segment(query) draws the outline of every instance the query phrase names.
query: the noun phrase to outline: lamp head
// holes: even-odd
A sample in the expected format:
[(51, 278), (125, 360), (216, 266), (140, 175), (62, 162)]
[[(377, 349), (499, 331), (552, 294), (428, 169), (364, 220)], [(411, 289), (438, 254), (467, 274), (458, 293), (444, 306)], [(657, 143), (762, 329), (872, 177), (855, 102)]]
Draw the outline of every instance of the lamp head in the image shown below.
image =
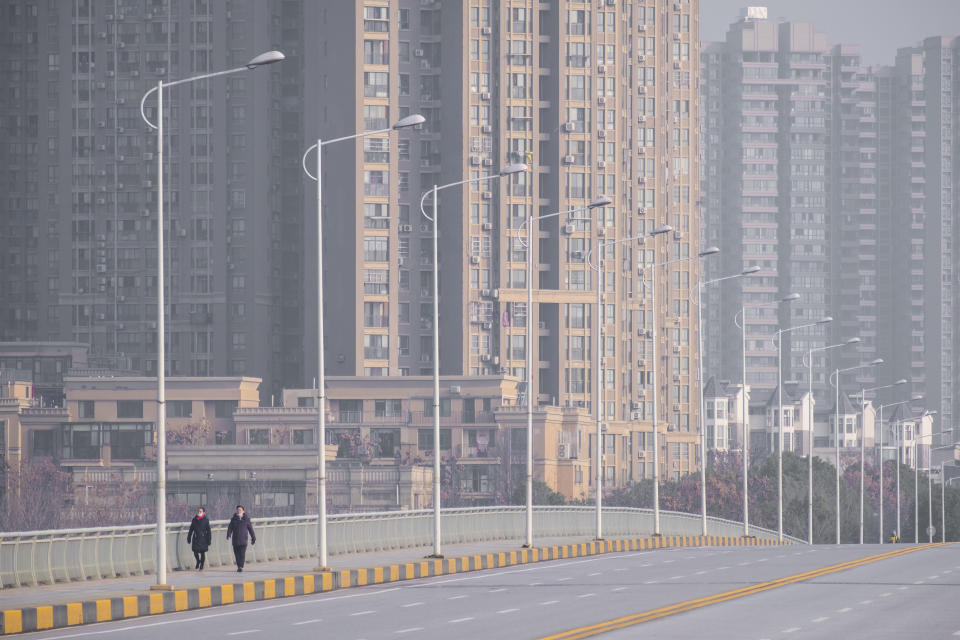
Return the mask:
[(704, 257), (717, 254), (721, 251), (717, 246), (710, 246), (698, 254), (699, 257)]
[(884, 360), (882, 358), (878, 358), (866, 364), (872, 365), (876, 365), (883, 364)]
[(606, 196), (601, 196), (589, 203), (587, 206), (588, 209), (595, 209), (593, 208), (608, 206), (614, 202), (610, 197)]
[(907, 383), (907, 380), (905, 379), (900, 379), (893, 383), (893, 387), (894, 386), (902, 385)]
[(393, 124), (391, 128), (395, 130), (414, 126), (422, 124), (425, 122), (425, 117), (419, 114), (413, 114), (405, 117)]
[(780, 302), (789, 302), (794, 301), (800, 299), (800, 294), (798, 293), (792, 293), (780, 299)]
[(513, 174), (526, 171), (528, 168), (525, 163), (515, 163), (517, 164), (512, 164), (505, 167), (500, 170), (499, 175), (502, 176), (512, 175)]
[(853, 337), (848, 340), (843, 344), (847, 345), (856, 344), (861, 342), (861, 338), (857, 337)]
[(247, 69), (253, 69), (260, 66), (263, 66), (279, 62), (285, 59), (285, 55), (279, 51), (273, 50), (258, 55), (250, 60), (246, 65)]
[(761, 266), (755, 265), (748, 268), (741, 272), (741, 275), (750, 275), (761, 271)]
[(670, 224), (666, 224), (661, 226), (657, 227), (650, 232), (649, 236), (655, 236), (663, 234), (668, 233), (674, 229)]
[(825, 324), (829, 323), (833, 321), (833, 319), (831, 316), (827, 316), (823, 318), (822, 318), (815, 323), (818, 324)]

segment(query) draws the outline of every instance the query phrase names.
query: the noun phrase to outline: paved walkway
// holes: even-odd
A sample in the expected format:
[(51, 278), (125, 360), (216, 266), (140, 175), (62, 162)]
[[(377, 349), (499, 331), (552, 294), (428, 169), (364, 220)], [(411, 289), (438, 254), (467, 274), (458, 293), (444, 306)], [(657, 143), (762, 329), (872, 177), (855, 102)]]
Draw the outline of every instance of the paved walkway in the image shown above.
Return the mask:
[[(106, 599), (147, 592), (157, 579), (151, 575), (59, 583), (34, 587), (0, 589), (0, 610), (42, 605), (54, 605), (83, 600)], [(202, 571), (168, 571), (167, 582), (178, 589), (218, 585), (232, 582), (262, 580), (312, 572), (317, 563), (313, 557), (291, 560), (254, 563), (247, 563), (242, 574), (238, 574), (232, 565), (208, 568)], [(415, 547), (381, 552), (329, 556), (328, 561), (331, 569), (339, 570), (364, 568), (422, 560), (432, 552), (432, 547)], [(480, 543), (445, 545), (442, 550), (446, 557), (471, 555), (519, 549), (523, 540), (502, 540)], [(591, 541), (589, 537), (535, 539), (535, 545), (539, 547)]]

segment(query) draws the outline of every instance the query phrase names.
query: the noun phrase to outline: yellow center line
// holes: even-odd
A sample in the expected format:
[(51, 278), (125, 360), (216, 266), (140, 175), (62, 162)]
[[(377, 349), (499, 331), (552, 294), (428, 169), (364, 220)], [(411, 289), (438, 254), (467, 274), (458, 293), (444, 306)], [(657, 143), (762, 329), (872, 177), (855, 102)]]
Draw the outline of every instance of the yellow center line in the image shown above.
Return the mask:
[(565, 631), (539, 638), (539, 640), (579, 640), (622, 628), (738, 598), (808, 580), (824, 575), (847, 570), (878, 561), (895, 557), (916, 551), (940, 546), (940, 544), (904, 548), (837, 564), (720, 593), (669, 605), (655, 609)]

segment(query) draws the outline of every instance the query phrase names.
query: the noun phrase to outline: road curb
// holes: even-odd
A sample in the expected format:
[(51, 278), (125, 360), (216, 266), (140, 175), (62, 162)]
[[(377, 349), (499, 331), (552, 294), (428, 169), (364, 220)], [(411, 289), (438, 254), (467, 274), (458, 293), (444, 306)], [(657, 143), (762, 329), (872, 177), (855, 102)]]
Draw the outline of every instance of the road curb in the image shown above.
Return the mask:
[(199, 609), (235, 603), (258, 601), (332, 591), (347, 588), (504, 567), (536, 562), (596, 555), (615, 552), (696, 546), (767, 546), (792, 543), (754, 538), (713, 536), (664, 536), (660, 537), (606, 540), (504, 551), (439, 559), (429, 559), (357, 569), (342, 570), (277, 578), (174, 590), (160, 593), (144, 593), (114, 598), (3, 610), (0, 616), (0, 636), (95, 623), (122, 620), (158, 614)]

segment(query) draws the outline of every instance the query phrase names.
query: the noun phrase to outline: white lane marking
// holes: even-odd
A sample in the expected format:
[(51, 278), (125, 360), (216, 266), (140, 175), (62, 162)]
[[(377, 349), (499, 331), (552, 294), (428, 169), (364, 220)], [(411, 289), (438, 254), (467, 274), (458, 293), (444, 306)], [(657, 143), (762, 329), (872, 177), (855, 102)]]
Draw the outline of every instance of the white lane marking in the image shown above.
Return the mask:
[(924, 582), (922, 581), (916, 581), (912, 584), (917, 585), (924, 584)]
[(323, 620), (318, 618), (319, 619), (313, 619), (292, 623), (293, 626), (298, 626), (320, 622)]
[(931, 576), (927, 579), (934, 580), (935, 580), (939, 578), (940, 577), (938, 574), (936, 575)]
[(505, 609), (497, 611), (496, 613), (501, 614), (503, 614), (515, 612), (519, 610), (520, 609), (514, 608), (507, 608), (509, 609)]
[(810, 621), (814, 623), (819, 623), (825, 621), (829, 619), (829, 617), (825, 616), (821, 616)]
[(802, 628), (798, 627), (792, 627), (782, 631), (782, 633), (793, 633), (800, 630)]
[(626, 568), (622, 568), (615, 568), (614, 571), (617, 572), (623, 572), (629, 570)]
[(845, 613), (850, 611), (853, 609), (850, 607), (846, 607), (837, 610), (837, 613)]
[(694, 574), (696, 575), (702, 575), (707, 573), (707, 571), (699, 571)]
[(727, 570), (731, 568), (728, 566), (722, 566), (717, 568), (719, 569), (717, 570)]
[(332, 596), (321, 599), (293, 599), (289, 601), (245, 609), (236, 609), (231, 607), (228, 611), (194, 616), (184, 616), (156, 622), (148, 622), (112, 628), (98, 628), (94, 631), (75, 633), (57, 636), (57, 640), (65, 640), (69, 638), (96, 636), (113, 633), (126, 632), (136, 629), (141, 629), (187, 623), (194, 623), (198, 621), (250, 613), (257, 613), (269, 610), (307, 605), (315, 605), (319, 603), (373, 596), (399, 590), (399, 586), (375, 591), (361, 592), (340, 596)]
[(672, 563), (675, 562), (674, 560), (670, 559), (668, 560), (664, 560), (663, 563), (666, 564)]
[(376, 612), (373, 610), (363, 610), (365, 611), (355, 612), (350, 614), (350, 616), (359, 616), (371, 614)]
[(233, 636), (262, 632), (258, 629), (248, 629), (234, 632), (227, 633), (228, 636)]
[(669, 579), (672, 580), (681, 579), (685, 577), (686, 576), (680, 575), (678, 576), (674, 576)]
[(447, 599), (449, 600), (455, 600), (462, 599), (467, 597), (468, 596), (462, 594), (460, 595), (452, 596)]
[(960, 629), (952, 634), (954, 636), (960, 636)]
[(758, 562), (764, 562), (768, 561), (768, 558), (762, 558), (758, 560), (756, 561)]
[(506, 591), (508, 590), (505, 588), (496, 588), (498, 589), (493, 589), (489, 590), (489, 593), (496, 593)]
[(602, 572), (596, 572), (588, 574), (588, 577), (592, 577), (602, 575)]
[(402, 634), (419, 631), (421, 631), (424, 629), (421, 627), (412, 627), (414, 628), (409, 628), (398, 630), (394, 633), (398, 634)]
[(402, 605), (401, 606), (405, 608), (420, 606), (426, 603), (422, 602), (412, 602), (414, 603), (410, 603)]
[(557, 578), (556, 581), (559, 582), (568, 581), (572, 579), (571, 577), (560, 577), (562, 578)]
[(648, 564), (644, 564), (640, 565), (640, 568), (647, 568), (651, 566), (651, 564), (647, 563)]
[(627, 589), (629, 587), (622, 586), (620, 587), (619, 587), (612, 589), (613, 592), (617, 592), (622, 591)]
[(897, 588), (899, 589), (897, 590), (905, 590), (909, 587), (905, 586), (901, 586)]
[(559, 602), (558, 600), (551, 600), (547, 601), (541, 602), (539, 604), (544, 606), (549, 605), (555, 604)]
[(651, 580), (650, 581), (646, 581), (642, 584), (649, 585), (656, 584), (657, 582), (658, 581)]
[(886, 592), (880, 595), (882, 596), (879, 597), (889, 597), (893, 594), (890, 592)]
[(753, 563), (751, 562), (753, 561), (746, 561), (744, 562), (738, 563), (738, 566), (747, 566)]
[(583, 594), (576, 596), (579, 598), (586, 598), (593, 597), (597, 594), (593, 593), (585, 593), (587, 594)]
[(538, 582), (531, 582), (533, 583), (529, 583), (529, 586), (533, 587), (542, 585), (544, 583)]
[(454, 619), (447, 622), (450, 624), (455, 624), (464, 622), (472, 620), (474, 620), (474, 617), (466, 617), (462, 618)]
[(867, 599), (869, 600), (864, 600), (859, 602), (859, 604), (864, 605), (868, 605), (872, 603), (874, 601)]

